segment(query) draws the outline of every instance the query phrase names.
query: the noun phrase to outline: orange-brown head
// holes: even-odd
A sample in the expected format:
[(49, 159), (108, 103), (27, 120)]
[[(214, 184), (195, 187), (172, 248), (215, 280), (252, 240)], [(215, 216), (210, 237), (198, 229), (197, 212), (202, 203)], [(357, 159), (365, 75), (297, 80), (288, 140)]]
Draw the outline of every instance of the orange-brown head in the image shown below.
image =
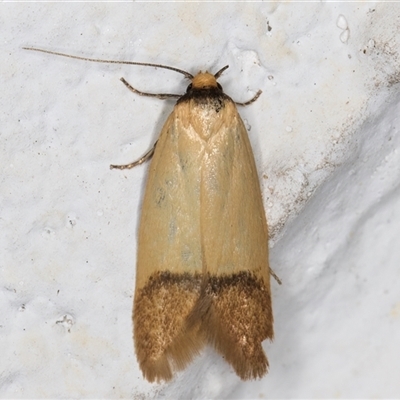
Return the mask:
[(206, 71), (207, 72), (200, 72), (192, 78), (192, 85), (193, 89), (203, 89), (213, 87), (217, 87), (218, 85), (217, 80), (216, 80), (215, 76)]

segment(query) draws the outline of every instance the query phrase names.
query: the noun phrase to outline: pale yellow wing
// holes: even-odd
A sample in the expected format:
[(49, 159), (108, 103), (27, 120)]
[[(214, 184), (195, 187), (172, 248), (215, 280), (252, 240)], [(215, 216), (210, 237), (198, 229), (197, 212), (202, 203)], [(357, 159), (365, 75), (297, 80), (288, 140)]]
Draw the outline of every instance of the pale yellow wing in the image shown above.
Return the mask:
[(268, 235), (258, 176), (251, 147), (245, 127), (233, 103), (227, 101), (222, 112), (224, 122), (207, 143), (202, 166), (200, 201), (203, 270), (205, 269), (208, 280), (203, 288), (201, 296), (191, 316), (191, 327), (201, 325), (209, 343), (217, 349), (233, 367), (238, 375), (243, 379), (252, 379), (263, 376), (267, 372), (268, 362), (261, 345), (262, 341), (273, 336), (273, 319), (271, 301), (268, 255)]
[(191, 128), (184, 127), (176, 115), (177, 105), (174, 111), (167, 120), (160, 135), (151, 163), (143, 202), (139, 233), (134, 310), (134, 339), (138, 361), (145, 376), (150, 381), (172, 379), (172, 369), (182, 369), (198, 353), (203, 344), (201, 338), (194, 332), (181, 338), (177, 343), (176, 339), (183, 330), (187, 318), (200, 294), (202, 266), (200, 220), (200, 177), (201, 161), (204, 155), (204, 145)]

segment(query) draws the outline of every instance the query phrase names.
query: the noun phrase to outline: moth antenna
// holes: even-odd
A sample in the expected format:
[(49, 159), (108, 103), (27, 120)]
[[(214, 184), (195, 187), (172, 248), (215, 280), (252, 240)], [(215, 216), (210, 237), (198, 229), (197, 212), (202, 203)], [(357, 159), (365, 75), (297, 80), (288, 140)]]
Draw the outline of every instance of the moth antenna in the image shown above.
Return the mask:
[(227, 68), (229, 68), (229, 65), (227, 65), (225, 66), (219, 70), (216, 74), (214, 74), (215, 79), (218, 79)]
[(36, 51), (59, 56), (76, 59), (86, 61), (103, 63), (118, 64), (137, 65), (144, 66), (148, 66), (152, 67), (165, 69), (174, 71), (182, 74), (189, 79), (193, 79), (193, 75), (183, 70), (173, 67), (160, 64), (146, 63), (130, 61), (107, 60), (90, 58), (77, 56), (63, 53), (46, 50), (32, 47), (23, 47), (24, 50)]

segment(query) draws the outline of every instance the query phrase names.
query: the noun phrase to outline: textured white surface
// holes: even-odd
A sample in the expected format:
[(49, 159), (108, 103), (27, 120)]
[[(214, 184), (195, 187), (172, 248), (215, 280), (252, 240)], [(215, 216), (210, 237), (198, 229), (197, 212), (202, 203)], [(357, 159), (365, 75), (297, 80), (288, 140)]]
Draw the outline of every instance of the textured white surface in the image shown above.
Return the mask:
[[(1, 112), (0, 247), (0, 397), (7, 398), (71, 397), (126, 398), (212, 398), (399, 397), (400, 263), (400, 97), (395, 95), (400, 77), (398, 16), (400, 4), (378, 3), (309, 3), (305, 4), (255, 3), (1, 4)], [(24, 51), (20, 47), (31, 45), (85, 56), (165, 63), (196, 73), (200, 69), (216, 70), (228, 63), (230, 67), (220, 80), (226, 92), (237, 101), (248, 100), (258, 88), (264, 93), (256, 103), (239, 111), (248, 127), (260, 175), (272, 238), (271, 265), (285, 283), (280, 287), (273, 282), (276, 341), (264, 344), (270, 361), (270, 373), (261, 381), (242, 383), (220, 357), (209, 349), (169, 385), (151, 385), (142, 380), (133, 351), (131, 315), (136, 247), (136, 232), (146, 166), (123, 172), (109, 170), (109, 164), (129, 162), (143, 154), (152, 145), (174, 103), (133, 96), (118, 80), (122, 75), (133, 85), (145, 91), (183, 93), (187, 84), (180, 75), (160, 70), (89, 63)]]

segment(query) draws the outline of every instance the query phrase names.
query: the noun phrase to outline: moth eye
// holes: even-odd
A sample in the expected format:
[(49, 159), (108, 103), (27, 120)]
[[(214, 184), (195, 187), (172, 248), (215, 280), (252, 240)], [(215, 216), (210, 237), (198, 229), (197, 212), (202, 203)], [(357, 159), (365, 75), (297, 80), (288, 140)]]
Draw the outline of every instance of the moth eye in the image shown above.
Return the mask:
[(187, 88), (186, 93), (188, 93), (192, 88), (192, 84), (190, 84)]

